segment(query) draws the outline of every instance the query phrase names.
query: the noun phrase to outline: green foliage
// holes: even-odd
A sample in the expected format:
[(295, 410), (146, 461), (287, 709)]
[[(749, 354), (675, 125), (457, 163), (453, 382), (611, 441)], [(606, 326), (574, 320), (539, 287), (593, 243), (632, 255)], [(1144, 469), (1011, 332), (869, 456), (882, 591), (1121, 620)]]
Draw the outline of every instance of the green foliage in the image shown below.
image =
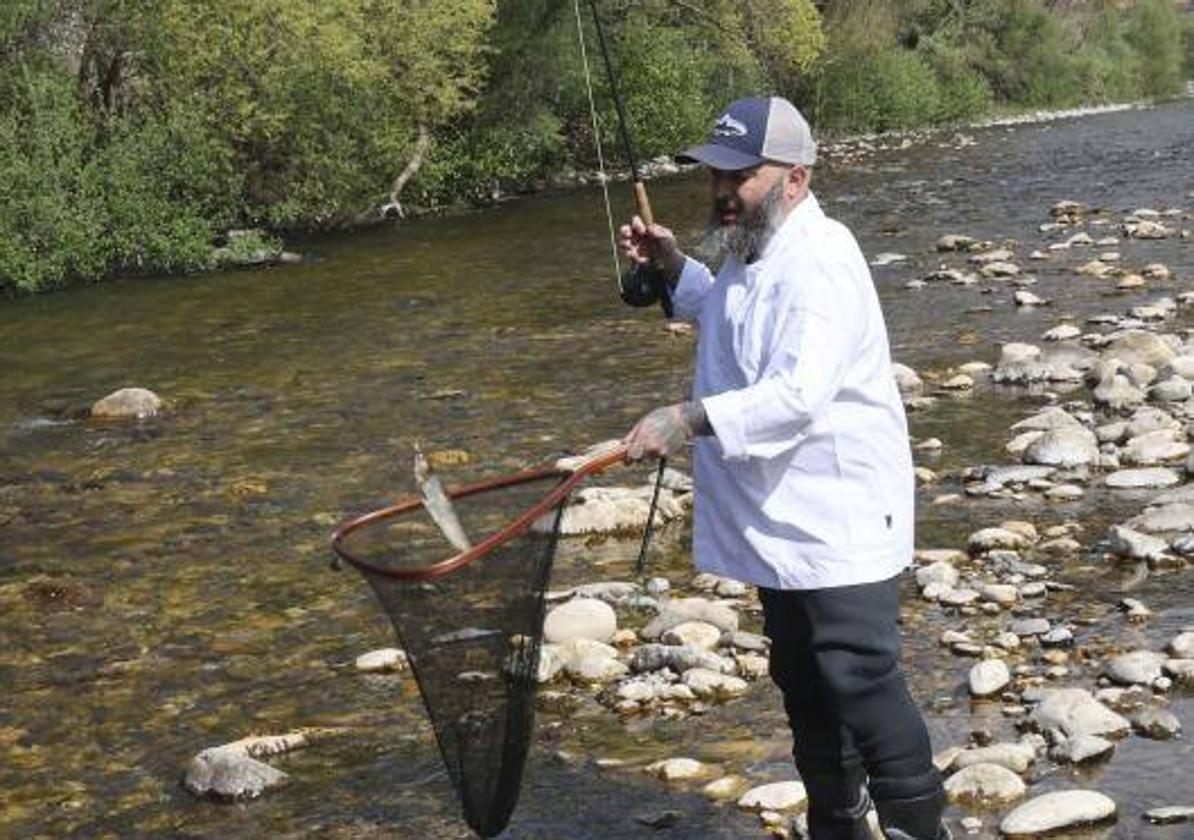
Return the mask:
[(1128, 10), (1125, 38), (1140, 58), (1141, 92), (1148, 97), (1161, 98), (1179, 95), (1185, 88), (1186, 72), (1182, 26), (1183, 20), (1174, 4), (1168, 0), (1142, 0)]
[[(0, 289), (30, 291), (129, 270), (191, 270), (211, 265), (213, 241), (230, 228), (318, 228), (353, 222), (386, 201), (424, 131), (433, 138), (427, 158), (401, 197), (407, 205), (486, 199), (497, 183), (505, 192), (535, 185), (562, 172), (595, 168), (596, 154), (584, 69), (579, 54), (573, 0), (0, 0)], [(1175, 95), (1181, 92), (1194, 48), (1194, 27), (1169, 0), (1059, 2), (1031, 0), (596, 0), (608, 32), (636, 145), (642, 158), (671, 153), (702, 137), (724, 103), (747, 93), (780, 93), (795, 99), (820, 129), (848, 131), (893, 129), (975, 118), (993, 107), (1038, 107)], [(614, 166), (623, 162), (614, 108), (585, 1), (582, 5), (601, 139)]]

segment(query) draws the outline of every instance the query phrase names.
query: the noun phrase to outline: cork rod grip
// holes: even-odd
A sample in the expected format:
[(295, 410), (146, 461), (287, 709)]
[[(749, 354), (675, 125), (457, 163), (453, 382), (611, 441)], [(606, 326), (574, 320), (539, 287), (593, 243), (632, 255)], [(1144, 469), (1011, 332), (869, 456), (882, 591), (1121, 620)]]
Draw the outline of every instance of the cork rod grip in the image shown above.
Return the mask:
[(645, 186), (642, 181), (635, 181), (633, 185), (638, 215), (642, 218), (643, 222), (648, 226), (654, 224), (653, 214), (648, 197)]

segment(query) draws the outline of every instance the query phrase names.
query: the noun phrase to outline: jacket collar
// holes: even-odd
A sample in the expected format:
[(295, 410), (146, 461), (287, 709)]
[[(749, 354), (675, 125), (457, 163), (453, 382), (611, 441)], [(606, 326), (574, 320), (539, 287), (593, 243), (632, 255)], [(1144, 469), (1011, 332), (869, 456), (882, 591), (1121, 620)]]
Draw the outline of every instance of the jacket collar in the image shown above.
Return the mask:
[(783, 222), (767, 242), (756, 264), (766, 261), (782, 250), (790, 242), (801, 237), (811, 223), (824, 217), (824, 213), (814, 193), (810, 190), (802, 201), (791, 210)]

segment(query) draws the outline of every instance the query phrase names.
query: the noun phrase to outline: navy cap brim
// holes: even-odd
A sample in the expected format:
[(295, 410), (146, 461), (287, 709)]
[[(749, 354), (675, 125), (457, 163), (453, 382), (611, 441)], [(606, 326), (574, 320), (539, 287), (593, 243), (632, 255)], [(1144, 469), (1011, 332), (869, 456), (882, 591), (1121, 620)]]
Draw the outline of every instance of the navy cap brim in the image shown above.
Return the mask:
[(674, 160), (678, 163), (697, 163), (706, 165), (719, 170), (732, 171), (744, 169), (756, 166), (766, 161), (763, 157), (716, 144), (706, 144), (689, 149), (675, 156)]

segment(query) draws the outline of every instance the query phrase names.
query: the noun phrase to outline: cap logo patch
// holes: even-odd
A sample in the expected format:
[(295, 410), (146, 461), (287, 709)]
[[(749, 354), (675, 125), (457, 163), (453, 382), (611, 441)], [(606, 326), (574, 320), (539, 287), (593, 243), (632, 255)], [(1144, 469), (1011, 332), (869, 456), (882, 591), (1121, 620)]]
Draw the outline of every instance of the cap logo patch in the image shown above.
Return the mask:
[(717, 121), (713, 129), (712, 134), (718, 137), (742, 137), (748, 135), (748, 130), (746, 125), (727, 114), (723, 114)]

